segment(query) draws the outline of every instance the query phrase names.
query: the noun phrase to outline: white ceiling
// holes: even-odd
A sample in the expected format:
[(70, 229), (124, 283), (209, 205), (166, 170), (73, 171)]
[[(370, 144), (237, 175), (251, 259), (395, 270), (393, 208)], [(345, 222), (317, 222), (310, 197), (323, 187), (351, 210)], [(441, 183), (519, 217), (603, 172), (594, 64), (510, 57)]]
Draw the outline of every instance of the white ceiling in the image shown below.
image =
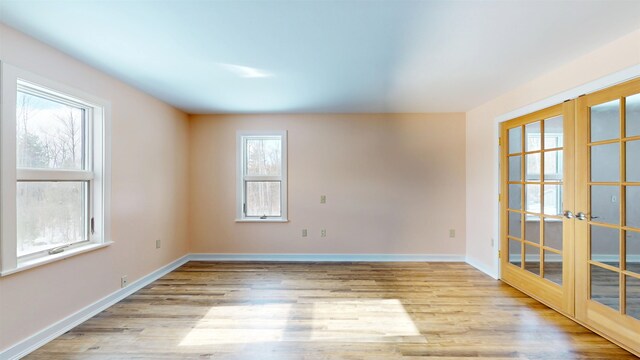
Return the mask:
[(258, 1), (134, 0), (126, 1), (0, 0), (0, 21), (55, 47), (160, 99), (190, 113), (435, 112), (466, 111), (554, 68), (640, 27), (640, 1), (472, 1)]

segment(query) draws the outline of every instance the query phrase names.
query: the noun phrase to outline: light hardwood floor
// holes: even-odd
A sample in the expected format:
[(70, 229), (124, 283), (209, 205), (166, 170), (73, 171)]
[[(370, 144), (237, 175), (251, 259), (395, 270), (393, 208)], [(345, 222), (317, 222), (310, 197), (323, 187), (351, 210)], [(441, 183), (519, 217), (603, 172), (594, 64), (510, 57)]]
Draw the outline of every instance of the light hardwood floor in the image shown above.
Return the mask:
[(509, 359), (637, 359), (633, 355), (514, 289), (485, 275), (465, 263), (288, 263), (190, 262), (65, 334), (30, 355), (28, 359), (391, 359), (461, 359), (476, 358)]

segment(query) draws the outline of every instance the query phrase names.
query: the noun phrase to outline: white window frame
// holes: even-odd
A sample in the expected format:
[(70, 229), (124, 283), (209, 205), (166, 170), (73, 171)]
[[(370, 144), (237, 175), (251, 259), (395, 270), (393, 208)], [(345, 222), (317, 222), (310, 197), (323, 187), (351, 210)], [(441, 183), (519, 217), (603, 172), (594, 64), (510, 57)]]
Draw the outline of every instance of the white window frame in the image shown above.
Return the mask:
[[(237, 132), (236, 143), (237, 182), (236, 187), (236, 222), (288, 222), (287, 203), (287, 131), (241, 131)], [(254, 138), (263, 138), (266, 137), (276, 137), (281, 139), (281, 167), (282, 171), (281, 176), (248, 176), (245, 174), (246, 170), (246, 140)], [(269, 217), (263, 218), (255, 216), (247, 216), (245, 211), (246, 207), (246, 182), (254, 180), (281, 181), (281, 216), (277, 217)]]
[[(55, 82), (5, 63), (0, 63), (1, 72), (0, 95), (3, 107), (0, 116), (0, 258), (0, 277), (41, 265), (66, 258), (110, 245), (110, 170), (110, 103), (76, 89)], [(19, 89), (28, 89), (27, 92), (40, 94), (45, 97), (83, 108), (86, 112), (88, 157), (85, 170), (17, 169), (17, 142), (16, 137), (17, 93)], [(89, 239), (59, 248), (54, 251), (45, 250), (36, 253), (18, 257), (17, 252), (17, 181), (58, 181), (89, 181), (89, 206), (88, 213)]]

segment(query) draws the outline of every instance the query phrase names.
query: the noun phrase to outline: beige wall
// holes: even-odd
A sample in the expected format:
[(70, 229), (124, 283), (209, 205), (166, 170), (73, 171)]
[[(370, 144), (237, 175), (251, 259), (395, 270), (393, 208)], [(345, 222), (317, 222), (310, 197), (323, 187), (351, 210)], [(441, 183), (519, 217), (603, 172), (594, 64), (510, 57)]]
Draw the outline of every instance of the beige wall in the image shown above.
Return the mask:
[[(109, 247), (4, 277), (0, 277), (0, 351), (85, 307), (120, 288), (120, 277), (126, 274), (131, 282), (165, 265), (187, 253), (187, 164), (188, 122), (185, 114), (18, 32), (0, 24), (0, 59), (5, 62), (110, 101), (112, 108), (112, 237), (115, 243)], [(162, 239), (163, 248), (155, 250), (155, 239)]]
[[(190, 235), (192, 251), (205, 253), (406, 254), (448, 254), (463, 255), (465, 251), (465, 142), (465, 114), (337, 115), (238, 115), (192, 116), (190, 126)], [(241, 130), (288, 130), (289, 202), (289, 223), (271, 224), (235, 223), (236, 165), (236, 131)], [(320, 195), (327, 195), (327, 205), (319, 204)], [(302, 228), (309, 229), (309, 237), (301, 238)], [(449, 229), (457, 229), (456, 238), (449, 238)], [(327, 229), (327, 238), (319, 238), (321, 228)]]
[[(498, 189), (498, 174), (497, 170), (498, 150), (498, 125), (496, 118), (515, 110), (631, 67), (640, 65), (640, 29), (623, 37), (554, 70), (466, 113), (467, 120), (466, 135), (466, 184), (467, 198), (466, 202), (467, 252), (467, 261), (492, 274), (497, 275), (498, 219), (497, 205)], [(490, 246), (492, 238), (496, 240), (494, 247)]]

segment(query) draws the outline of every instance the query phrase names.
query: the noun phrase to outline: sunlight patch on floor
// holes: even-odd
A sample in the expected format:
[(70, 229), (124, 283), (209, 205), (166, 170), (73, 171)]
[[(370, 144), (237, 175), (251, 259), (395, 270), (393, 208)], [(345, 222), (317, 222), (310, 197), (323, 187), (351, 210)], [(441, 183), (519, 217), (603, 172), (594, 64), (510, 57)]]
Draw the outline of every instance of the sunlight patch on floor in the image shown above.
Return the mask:
[(307, 303), (222, 306), (212, 307), (208, 312), (182, 340), (179, 346), (197, 346), (219, 344), (233, 344), (267, 342), (301, 341), (306, 342), (390, 342), (410, 340), (414, 342), (425, 343), (426, 339), (421, 334), (399, 300), (395, 299), (365, 299), (363, 300), (343, 300), (315, 301)]

